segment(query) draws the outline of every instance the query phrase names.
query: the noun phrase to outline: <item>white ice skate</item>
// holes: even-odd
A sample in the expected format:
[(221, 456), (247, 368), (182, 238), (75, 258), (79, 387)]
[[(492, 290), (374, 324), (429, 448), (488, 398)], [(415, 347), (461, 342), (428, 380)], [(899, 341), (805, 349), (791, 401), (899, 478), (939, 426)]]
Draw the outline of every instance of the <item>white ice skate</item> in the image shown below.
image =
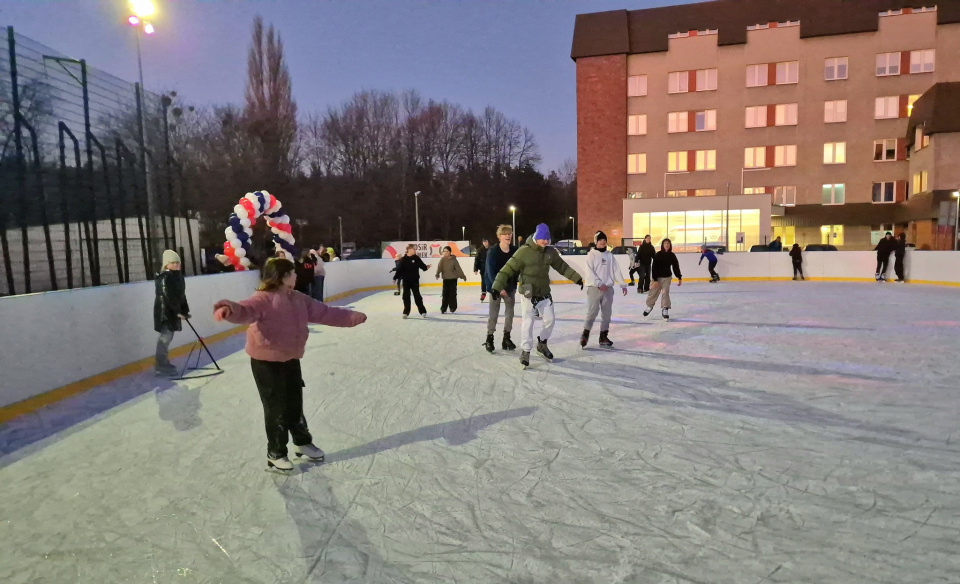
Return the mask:
[(294, 451), (294, 456), (298, 458), (303, 457), (313, 461), (323, 461), (325, 457), (325, 453), (320, 449), (311, 443), (306, 445), (294, 446), (293, 453)]
[(670, 316), (669, 315), (669, 308), (663, 308), (662, 311), (662, 315), (663, 319), (668, 320), (669, 320)]
[(294, 468), (293, 465), (288, 458), (286, 456), (275, 459), (267, 458), (267, 471), (279, 471), (283, 472), (290, 471)]

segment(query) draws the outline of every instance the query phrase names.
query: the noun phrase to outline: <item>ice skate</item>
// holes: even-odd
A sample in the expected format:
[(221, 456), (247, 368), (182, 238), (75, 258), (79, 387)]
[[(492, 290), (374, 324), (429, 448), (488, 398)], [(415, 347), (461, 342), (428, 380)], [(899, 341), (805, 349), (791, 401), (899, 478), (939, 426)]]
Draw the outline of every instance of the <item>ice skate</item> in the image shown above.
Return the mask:
[(287, 457), (283, 456), (278, 458), (267, 458), (267, 471), (279, 471), (285, 473), (294, 469), (293, 465)]
[(487, 294), (485, 293), (487, 292), (482, 292), (481, 295), (480, 301), (483, 302), (484, 302)]
[(875, 276), (876, 281), (880, 282), (879, 281), (881, 280), (881, 276), (880, 273), (876, 273)]
[(652, 311), (653, 309), (652, 307), (648, 307), (645, 311), (644, 309), (643, 316), (645, 317), (649, 315)]
[(881, 282), (885, 282), (887, 281), (886, 274), (881, 274), (880, 276), (880, 280)]
[(484, 343), (483, 344), (484, 348), (490, 353), (492, 353), (495, 351), (494, 338), (494, 334), (488, 334)]
[(525, 369), (529, 366), (529, 361), (530, 353), (527, 351), (522, 351), (520, 358), (520, 363), (522, 368)]
[(408, 319), (410, 315), (404, 314), (402, 316), (403, 319)]
[(589, 341), (590, 331), (586, 329), (584, 329), (580, 338), (580, 345), (582, 349), (586, 347)]
[(669, 308), (663, 308), (662, 311), (662, 315), (663, 319), (668, 320), (669, 320), (670, 316), (669, 315)]
[(601, 331), (599, 339), (599, 346), (611, 348), (613, 347), (613, 343), (608, 337), (608, 331)]
[(555, 357), (549, 349), (546, 340), (541, 340), (538, 336), (537, 351), (540, 354), (550, 362)]
[(311, 443), (304, 445), (294, 446), (294, 456), (298, 458), (302, 457), (314, 461), (323, 461), (325, 457), (325, 453), (320, 449)]
[(797, 281), (798, 279), (797, 275), (796, 277), (795, 275), (793, 278), (793, 281)]
[(511, 337), (509, 332), (504, 332), (502, 343), (502, 348), (505, 350), (509, 350), (511, 351), (516, 349), (516, 345), (512, 342)]
[(423, 319), (427, 319), (428, 317), (426, 312), (420, 314)]

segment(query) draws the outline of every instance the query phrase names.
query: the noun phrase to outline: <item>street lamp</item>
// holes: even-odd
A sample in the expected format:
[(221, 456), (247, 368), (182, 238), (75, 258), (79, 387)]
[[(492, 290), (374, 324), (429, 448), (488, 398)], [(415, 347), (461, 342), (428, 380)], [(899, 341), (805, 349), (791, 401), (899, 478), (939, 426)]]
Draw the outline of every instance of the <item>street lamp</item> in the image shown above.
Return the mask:
[(420, 241), (419, 226), (419, 215), (418, 198), (422, 191), (417, 191), (414, 193), (415, 197), (415, 204), (416, 226), (416, 239), (418, 243)]
[(512, 214), (512, 243), (516, 243), (516, 221), (515, 223), (516, 207), (512, 205), (509, 208)]
[(958, 230), (960, 230), (960, 191), (955, 191), (951, 194), (953, 198), (957, 198), (957, 212), (955, 216), (955, 224), (954, 241), (953, 250), (956, 251), (958, 250)]
[(573, 228), (573, 239), (575, 240), (577, 239), (576, 234), (576, 221), (575, 217), (571, 216), (567, 217), (573, 222), (572, 226)]
[[(729, 248), (729, 222), (730, 200), (729, 188), (728, 187), (726, 199), (726, 209), (725, 232), (724, 231), (725, 239), (725, 245)], [(739, 194), (744, 195), (744, 180), (746, 172), (765, 171), (772, 170), (771, 167), (750, 168), (742, 167), (741, 172), (741, 186)]]
[(465, 240), (465, 226), (463, 226), (462, 229), (462, 240), (466, 241)]
[(343, 235), (342, 220), (342, 216), (338, 216), (340, 235), (340, 253), (342, 257), (343, 251)]

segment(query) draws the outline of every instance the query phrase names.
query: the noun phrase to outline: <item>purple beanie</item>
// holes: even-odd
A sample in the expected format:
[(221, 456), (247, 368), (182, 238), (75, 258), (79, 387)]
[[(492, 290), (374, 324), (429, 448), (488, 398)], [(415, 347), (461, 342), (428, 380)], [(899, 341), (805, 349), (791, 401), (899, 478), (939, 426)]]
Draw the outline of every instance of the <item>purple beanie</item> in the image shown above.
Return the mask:
[(546, 224), (540, 223), (536, 228), (534, 236), (534, 240), (551, 240), (549, 228)]

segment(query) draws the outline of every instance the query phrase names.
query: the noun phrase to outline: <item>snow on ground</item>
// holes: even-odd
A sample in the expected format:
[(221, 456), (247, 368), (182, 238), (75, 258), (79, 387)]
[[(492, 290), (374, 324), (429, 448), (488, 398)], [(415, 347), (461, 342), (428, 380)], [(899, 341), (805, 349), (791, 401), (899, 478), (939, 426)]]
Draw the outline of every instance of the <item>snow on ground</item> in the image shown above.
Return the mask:
[(593, 345), (585, 352), (577, 345), (585, 302), (578, 287), (555, 287), (559, 321), (551, 344), (557, 359), (550, 365), (534, 354), (531, 370), (520, 371), (517, 353), (486, 354), (481, 347), (487, 310), (474, 287), (461, 287), (459, 313), (439, 316), (439, 288), (425, 288), (431, 319), (400, 320), (399, 299), (388, 292), (354, 298), (351, 305), (371, 316), (360, 329), (314, 328), (305, 359), (305, 409), (317, 444), (329, 453), (326, 465), (301, 464), (289, 478), (266, 472), (261, 408), (239, 337), (217, 345), (224, 375), (185, 382), (161, 382), (146, 374), (126, 378), (0, 427), (0, 580), (6, 584), (143, 582), (212, 583), (388, 582), (901, 583), (960, 582), (960, 430), (957, 347), (960, 336), (960, 289), (893, 284), (721, 282), (674, 286), (672, 320), (643, 316), (640, 294), (616, 298), (612, 352)]

